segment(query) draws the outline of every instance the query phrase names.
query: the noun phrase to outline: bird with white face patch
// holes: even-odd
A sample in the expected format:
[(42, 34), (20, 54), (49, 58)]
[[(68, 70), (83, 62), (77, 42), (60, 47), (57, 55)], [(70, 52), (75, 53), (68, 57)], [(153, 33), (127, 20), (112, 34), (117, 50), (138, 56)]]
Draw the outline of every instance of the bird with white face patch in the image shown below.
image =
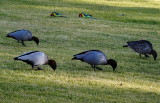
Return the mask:
[(36, 37), (31, 35), (33, 34), (29, 31), (27, 30), (18, 30), (13, 32), (12, 32), (6, 35), (8, 36), (5, 37), (10, 37), (16, 40), (21, 43), (22, 43), (23, 46), (25, 46), (24, 41), (32, 41), (32, 40), (36, 42), (37, 46), (39, 43), (39, 39)]
[(111, 59), (107, 59), (106, 55), (101, 51), (99, 50), (87, 50), (89, 51), (85, 51), (75, 55), (74, 56), (72, 59), (73, 60), (82, 60), (80, 61), (85, 62), (91, 65), (92, 69), (93, 67), (95, 72), (95, 69), (103, 70), (100, 68), (95, 66), (98, 65), (111, 65), (113, 69), (114, 72), (115, 70), (115, 69), (117, 66), (117, 62), (115, 60)]
[(19, 60), (31, 65), (33, 67), (31, 68), (37, 67), (37, 70), (41, 70), (43, 69), (38, 66), (40, 65), (50, 65), (50, 67), (54, 70), (56, 70), (57, 64), (56, 66), (56, 61), (52, 60), (49, 60), (47, 56), (46, 57), (45, 53), (38, 51), (31, 51), (27, 52), (19, 56), (14, 58), (14, 60)]

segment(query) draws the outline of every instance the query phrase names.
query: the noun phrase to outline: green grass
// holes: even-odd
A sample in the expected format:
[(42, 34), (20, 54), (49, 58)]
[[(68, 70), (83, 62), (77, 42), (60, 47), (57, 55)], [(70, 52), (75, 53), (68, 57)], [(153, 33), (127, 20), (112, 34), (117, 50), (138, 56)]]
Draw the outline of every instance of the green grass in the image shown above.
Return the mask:
[[(121, 47), (129, 41), (144, 39), (148, 40), (152, 42), (155, 50), (160, 54), (160, 44), (159, 40), (160, 36), (160, 0), (0, 0), (0, 26), (1, 24), (0, 33), (0, 68), (1, 72), (0, 79), (0, 99), (1, 103), (109, 103), (159, 103), (160, 99), (160, 61), (159, 55), (157, 61), (154, 61), (152, 56), (149, 58), (139, 58), (139, 55), (127, 48)], [(88, 64), (77, 61), (71, 61), (72, 56), (77, 53), (92, 49), (98, 49), (103, 51), (107, 56), (109, 58), (115, 59), (118, 63), (117, 71), (113, 72), (110, 66), (99, 66), (105, 69), (101, 71), (96, 70), (95, 73), (93, 70)], [(55, 72), (48, 66), (41, 66), (45, 70), (39, 71), (31, 70), (30, 66), (22, 62), (14, 61), (13, 58), (23, 53), (32, 50), (37, 50), (45, 52), (48, 56), (48, 57), (57, 61), (58, 68)], [(26, 42), (27, 47), (23, 47), (14, 40), (10, 38), (5, 37), (7, 33), (14, 31), (19, 29), (26, 29), (32, 31), (33, 35), (40, 38), (40, 45), (38, 46), (33, 42)], [(51, 18), (49, 16), (52, 11), (57, 11), (70, 18)], [(78, 18), (78, 14), (82, 12), (86, 12), (92, 15), (98, 19), (92, 19)], [(126, 14), (123, 16), (119, 15), (121, 14)]]

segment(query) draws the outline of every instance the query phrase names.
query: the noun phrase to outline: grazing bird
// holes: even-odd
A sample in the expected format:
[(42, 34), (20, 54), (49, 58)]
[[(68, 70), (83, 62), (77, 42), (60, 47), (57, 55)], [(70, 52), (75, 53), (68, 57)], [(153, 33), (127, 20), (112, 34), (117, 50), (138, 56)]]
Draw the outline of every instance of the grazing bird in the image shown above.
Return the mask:
[(85, 12), (83, 12), (79, 14), (79, 17), (82, 18), (90, 18), (95, 19), (97, 18), (93, 18), (92, 15), (84, 13)]
[(146, 58), (150, 56), (146, 55), (149, 54), (150, 55), (151, 54), (154, 58), (155, 61), (157, 57), (157, 52), (154, 50), (153, 49), (152, 45), (149, 41), (145, 40), (138, 40), (140, 41), (135, 41), (127, 42), (127, 45), (122, 46), (125, 47), (129, 47), (135, 51), (135, 52), (139, 53), (141, 59), (141, 54), (145, 55)]
[(115, 69), (117, 66), (117, 62), (115, 60), (111, 59), (108, 60), (106, 56), (102, 51), (98, 50), (87, 50), (89, 51), (85, 51), (75, 55), (74, 56), (72, 59), (73, 60), (82, 60), (80, 61), (85, 62), (91, 65), (95, 72), (95, 68), (101, 70), (103, 69), (100, 68), (95, 66), (98, 65), (111, 65), (113, 69), (114, 72), (115, 70)]
[[(5, 37), (12, 37), (12, 38), (17, 40), (19, 42), (22, 43), (23, 46), (25, 46), (24, 41), (32, 41), (32, 40), (36, 42), (37, 46), (39, 43), (39, 39), (36, 37), (31, 35), (33, 34), (29, 31), (27, 30), (18, 30), (13, 32), (12, 32), (6, 35), (8, 36)], [(21, 41), (22, 42), (20, 42), (20, 41)]]
[(53, 12), (49, 15), (52, 17), (63, 17), (67, 18), (67, 17), (62, 15), (62, 14), (55, 12)]
[(31, 51), (27, 52), (19, 56), (14, 58), (14, 60), (19, 60), (31, 65), (33, 67), (31, 68), (37, 67), (37, 70), (41, 70), (43, 69), (37, 66), (41, 65), (48, 65), (46, 64), (50, 65), (50, 67), (54, 70), (55, 70), (57, 66), (56, 67), (56, 62), (53, 60), (49, 60), (47, 56), (46, 57), (45, 53), (38, 51)]

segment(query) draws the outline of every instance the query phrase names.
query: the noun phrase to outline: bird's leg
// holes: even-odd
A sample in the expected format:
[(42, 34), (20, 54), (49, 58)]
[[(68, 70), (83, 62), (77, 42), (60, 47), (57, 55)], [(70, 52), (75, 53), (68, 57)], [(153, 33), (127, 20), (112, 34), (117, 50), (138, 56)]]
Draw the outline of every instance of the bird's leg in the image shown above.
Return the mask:
[(144, 54), (146, 58), (149, 57), (147, 54)]
[(92, 69), (93, 67), (95, 72), (95, 65), (91, 65)]
[(94, 67), (99, 70), (103, 70), (103, 69), (99, 67)]
[(24, 41), (21, 41), (22, 45), (22, 46), (26, 46), (24, 43)]
[(22, 43), (18, 40), (17, 41), (18, 43)]
[(30, 65), (32, 66), (32, 70), (34, 70), (34, 65)]

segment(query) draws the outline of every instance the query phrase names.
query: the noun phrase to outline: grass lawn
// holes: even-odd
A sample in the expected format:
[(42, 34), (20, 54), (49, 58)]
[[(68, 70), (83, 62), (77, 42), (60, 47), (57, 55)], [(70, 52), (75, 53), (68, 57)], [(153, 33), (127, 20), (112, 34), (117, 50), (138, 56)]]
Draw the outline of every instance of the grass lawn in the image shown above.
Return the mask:
[[(160, 47), (160, 0), (0, 0), (0, 71), (0, 102), (3, 103), (159, 103), (160, 101)], [(78, 61), (72, 61), (71, 59), (73, 55), (86, 50), (90, 50), (91, 49), (97, 49), (102, 51), (110, 58), (114, 59), (118, 62), (118, 66), (115, 72), (113, 72), (110, 66), (99, 66), (103, 68), (103, 71), (96, 70), (95, 72), (88, 64)], [(54, 59), (57, 63), (58, 67), (55, 73), (48, 65), (40, 66), (45, 69), (40, 71), (31, 70), (31, 66), (19, 61), (14, 61), (13, 58), (23, 53), (32, 50), (38, 50), (46, 53), (50, 59)], [(157, 61), (154, 61), (152, 56), (148, 58), (143, 57), (139, 59), (139, 55), (128, 48), (121, 47), (128, 41), (140, 40), (141, 39), (149, 40), (158, 54)], [(8, 33), (20, 29), (30, 30), (33, 34), (35, 36), (39, 37), (40, 43), (38, 47), (34, 42), (25, 42), (27, 46), (25, 47), (10, 38), (5, 37)], [(78, 13), (85, 12), (93, 15), (96, 19), (79, 18)], [(68, 18), (49, 17), (50, 12), (56, 11), (68, 17)]]

